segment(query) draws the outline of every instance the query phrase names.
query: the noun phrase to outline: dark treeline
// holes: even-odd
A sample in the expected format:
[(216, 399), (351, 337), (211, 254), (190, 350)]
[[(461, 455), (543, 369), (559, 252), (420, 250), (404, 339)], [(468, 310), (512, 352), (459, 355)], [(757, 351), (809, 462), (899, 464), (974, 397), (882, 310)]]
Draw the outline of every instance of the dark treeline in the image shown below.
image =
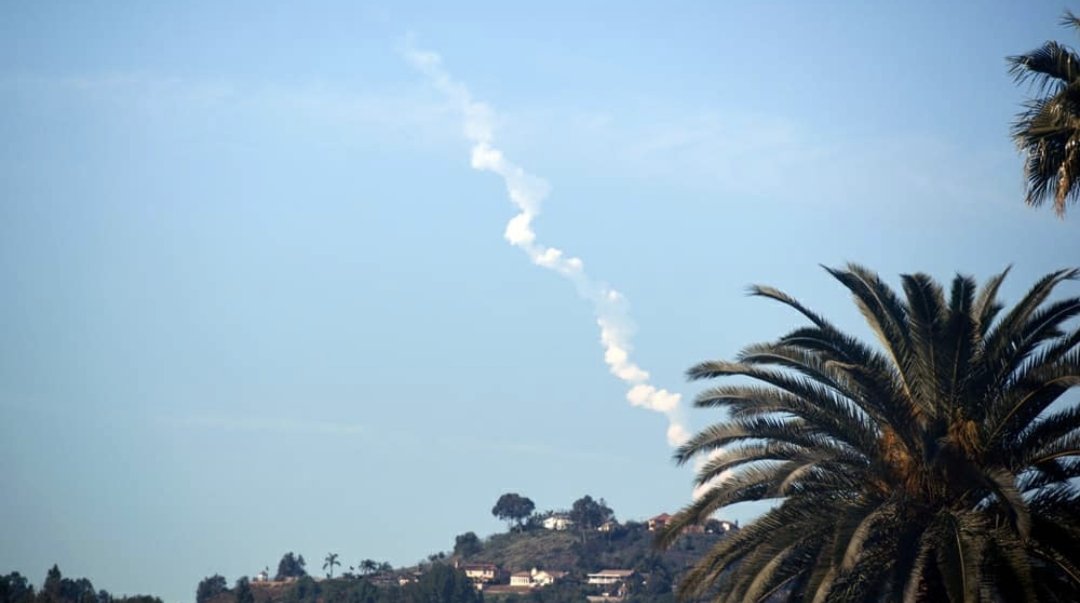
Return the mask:
[(403, 585), (383, 583), (377, 586), (370, 578), (352, 575), (336, 579), (316, 580), (305, 574), (293, 580), (282, 590), (260, 587), (260, 583), (252, 583), (246, 578), (240, 578), (232, 589), (224, 589), (225, 578), (213, 576), (200, 583), (196, 599), (204, 603), (321, 603), (482, 603), (482, 597), (464, 573), (444, 564), (434, 564), (413, 582), (409, 582)]
[[(455, 537), (452, 551), (433, 554), (411, 567), (394, 568), (390, 563), (365, 558), (354, 565), (342, 562), (340, 554), (328, 552), (321, 566), (326, 578), (311, 576), (305, 556), (289, 551), (282, 556), (274, 572), (271, 565), (251, 576), (243, 576), (233, 582), (218, 573), (201, 579), (194, 591), (194, 603), (483, 603), (579, 603), (589, 596), (618, 591), (628, 603), (674, 603), (673, 586), (694, 560), (718, 540), (728, 528), (711, 519), (664, 552), (653, 547), (654, 534), (646, 523), (631, 521), (619, 523), (603, 498), (581, 497), (567, 510), (536, 513), (534, 502), (518, 493), (503, 494), (491, 512), (508, 522), (508, 531), (482, 539), (470, 531)], [(0, 578), (0, 603), (163, 603), (160, 598), (146, 595), (115, 597), (105, 590), (96, 590), (88, 578), (65, 578), (55, 564), (47, 573), (40, 589), (16, 571)], [(507, 590), (510, 574), (537, 568), (556, 571), (562, 575), (554, 584), (523, 590)], [(601, 587), (587, 583), (587, 573), (616, 567), (633, 572), (616, 587)], [(488, 564), (498, 568), (498, 577), (481, 589), (462, 570), (472, 564)], [(548, 518), (568, 521), (568, 525), (544, 527)]]
[(160, 598), (147, 595), (140, 595), (116, 597), (105, 590), (96, 590), (90, 580), (86, 578), (71, 579), (63, 577), (58, 566), (54, 565), (48, 572), (40, 590), (36, 590), (26, 577), (15, 571), (0, 578), (0, 603), (163, 603)]

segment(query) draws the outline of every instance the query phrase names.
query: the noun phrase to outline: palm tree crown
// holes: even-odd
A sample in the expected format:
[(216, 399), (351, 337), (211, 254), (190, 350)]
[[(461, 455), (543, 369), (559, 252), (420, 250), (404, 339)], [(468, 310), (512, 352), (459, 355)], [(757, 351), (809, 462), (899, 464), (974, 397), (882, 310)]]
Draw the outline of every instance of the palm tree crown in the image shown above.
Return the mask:
[[(1026, 107), (1013, 124), (1012, 135), (1018, 146), (1025, 155), (1025, 175), (1027, 182), (1025, 202), (1033, 206), (1040, 206), (1045, 199), (1052, 199), (1058, 216), (1064, 216), (1066, 201), (1075, 202), (1080, 195), (1080, 57), (1072, 49), (1050, 40), (1039, 48), (1023, 55), (1009, 57), (1010, 72), (1019, 83), (1030, 83), (1038, 97), (1026, 102)], [(1080, 18), (1067, 11), (1062, 20), (1062, 24), (1080, 30)]]
[(323, 569), (328, 571), (328, 578), (333, 578), (333, 572), (335, 566), (340, 566), (341, 564), (338, 560), (339, 555), (336, 553), (328, 553), (324, 560)]
[(702, 460), (696, 483), (705, 491), (674, 517), (659, 542), (668, 546), (690, 525), (701, 523), (722, 507), (746, 501), (775, 500), (778, 505), (707, 552), (680, 585), (680, 594), (726, 601), (762, 601), (783, 598), (798, 601), (909, 601), (1080, 600), (1080, 492), (1073, 481), (1080, 475), (1080, 405), (1063, 395), (1080, 384), (1080, 328), (1069, 326), (1080, 312), (1080, 297), (1048, 302), (1055, 286), (1080, 274), (1074, 270), (1059, 271), (1041, 278), (1016, 306), (1006, 312), (996, 297), (1007, 270), (978, 288), (970, 277), (956, 276), (948, 292), (925, 274), (904, 275), (902, 297), (863, 267), (827, 270), (849, 290), (882, 347), (876, 349), (847, 334), (791, 297), (771, 287), (752, 287), (752, 294), (778, 301), (796, 310), (811, 323), (770, 342), (746, 347), (734, 362), (708, 361), (689, 369), (690, 379), (741, 376), (736, 384), (714, 387), (697, 396), (696, 407), (726, 409), (727, 419), (700, 432), (676, 452), (677, 461)]

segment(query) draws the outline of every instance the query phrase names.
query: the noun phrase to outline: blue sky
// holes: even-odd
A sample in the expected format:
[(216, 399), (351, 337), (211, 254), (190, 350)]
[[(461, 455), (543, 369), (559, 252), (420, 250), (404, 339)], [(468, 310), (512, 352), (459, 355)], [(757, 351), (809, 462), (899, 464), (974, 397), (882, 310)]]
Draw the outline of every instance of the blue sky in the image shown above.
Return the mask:
[[(1021, 205), (1021, 163), (1007, 132), (1024, 94), (1007, 76), (1004, 58), (1052, 39), (1075, 40), (1056, 24), (1064, 5), (988, 1), (975, 10), (929, 3), (572, 3), (335, 4), (197, 3), (11, 3), (0, 20), (0, 374), (0, 572), (17, 570), (39, 581), (52, 563), (115, 593), (150, 592), (171, 602), (192, 600), (199, 579), (219, 571), (232, 582), (296, 550), (316, 569), (325, 553), (337, 551), (348, 566), (369, 557), (401, 565), (451, 547), (455, 534), (500, 530), (489, 510), (501, 492), (520, 491), (543, 509), (563, 508), (584, 494), (606, 498), (621, 519), (641, 519), (689, 502), (691, 472), (672, 466), (664, 416), (628, 404), (625, 384), (608, 371), (592, 306), (563, 278), (537, 266), (502, 237), (514, 209), (498, 176), (472, 169), (460, 108), (402, 55), (407, 46), (440, 54), (444, 70), (490, 108), (495, 147), (552, 188), (534, 225), (539, 239), (585, 261), (590, 276), (625, 295), (634, 324), (632, 357), (659, 387), (691, 397), (702, 385), (685, 383), (682, 371), (699, 360), (731, 357), (744, 345), (774, 337), (797, 322), (794, 316), (743, 293), (751, 282), (777, 285), (862, 335), (858, 312), (818, 265), (858, 261), (892, 278), (905, 271), (985, 276), (1014, 265), (1005, 297), (1013, 301), (1036, 277), (1080, 259), (1077, 219)], [(690, 410), (687, 426), (698, 429), (717, 417)], [(733, 509), (730, 517), (746, 520), (754, 509)]]

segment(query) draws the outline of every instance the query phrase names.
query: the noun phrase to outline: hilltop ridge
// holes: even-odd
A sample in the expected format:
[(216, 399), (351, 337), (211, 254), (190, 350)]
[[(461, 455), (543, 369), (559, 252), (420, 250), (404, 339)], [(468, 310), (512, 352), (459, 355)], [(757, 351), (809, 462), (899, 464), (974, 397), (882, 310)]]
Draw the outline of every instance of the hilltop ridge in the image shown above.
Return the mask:
[(528, 521), (516, 522), (506, 530), (481, 539), (471, 532), (456, 536), (454, 550), (434, 553), (416, 565), (401, 568), (377, 567), (373, 563), (362, 573), (347, 571), (337, 578), (316, 578), (306, 575), (250, 583), (252, 598), (246, 602), (236, 595), (237, 589), (223, 591), (200, 603), (410, 603), (414, 601), (470, 602), (474, 594), (482, 599), (516, 602), (552, 603), (592, 601), (631, 601), (643, 603), (672, 603), (674, 585), (701, 554), (738, 527), (730, 522), (714, 521), (686, 532), (668, 550), (658, 550), (652, 542), (668, 516), (663, 514), (647, 522), (606, 520), (601, 526), (582, 526), (571, 521), (543, 523), (544, 516), (531, 515)]

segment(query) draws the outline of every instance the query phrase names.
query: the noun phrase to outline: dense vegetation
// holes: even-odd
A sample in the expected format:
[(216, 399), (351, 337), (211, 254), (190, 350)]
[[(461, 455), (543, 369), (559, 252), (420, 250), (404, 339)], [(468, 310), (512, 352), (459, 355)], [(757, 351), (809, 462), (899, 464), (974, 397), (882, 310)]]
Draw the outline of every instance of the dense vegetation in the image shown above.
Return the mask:
[[(483, 599), (463, 573), (443, 563), (427, 566), (423, 574), (402, 571), (401, 575), (418, 576), (418, 580), (401, 585), (397, 583), (395, 575), (393, 580), (355, 575), (334, 579), (317, 580), (308, 575), (282, 582), (251, 582), (245, 577), (237, 581), (236, 587), (214, 592), (204, 603), (479, 603)], [(220, 585), (223, 581), (219, 575), (206, 579)]]
[[(270, 582), (251, 582), (242, 577), (231, 590), (223, 576), (216, 575), (205, 578), (197, 587), (196, 603), (469, 603), (483, 599), (462, 572), (453, 566), (460, 564), (489, 563), (499, 567), (504, 577), (510, 573), (538, 568), (570, 572), (565, 579), (553, 585), (523, 593), (487, 595), (489, 599), (543, 603), (579, 603), (598, 590), (585, 584), (585, 574), (608, 568), (634, 569), (636, 574), (627, 584), (631, 601), (643, 603), (670, 603), (674, 601), (673, 584), (703, 552), (708, 550), (722, 538), (717, 525), (716, 532), (687, 534), (667, 551), (657, 551), (654, 546), (654, 535), (643, 523), (629, 522), (601, 533), (595, 529), (557, 531), (541, 528), (536, 518), (526, 522), (523, 518), (514, 521), (509, 531), (481, 539), (471, 532), (457, 535), (453, 552), (432, 554), (417, 566), (397, 569), (367, 560), (335, 579), (315, 580), (294, 563), (303, 557), (289, 552), (278, 566), (292, 568), (297, 574)], [(589, 497), (578, 500), (579, 511), (594, 513), (593, 519), (610, 517), (610, 509)], [(331, 559), (337, 560), (337, 554), (329, 554), (324, 569), (329, 573)]]
[[(253, 603), (467, 603), (481, 598), (462, 572), (454, 568), (454, 564), (487, 563), (497, 565), (505, 574), (537, 568), (568, 571), (566, 579), (548, 587), (535, 589), (523, 594), (488, 595), (489, 599), (543, 603), (581, 603), (587, 594), (596, 594), (596, 588), (585, 585), (585, 574), (607, 568), (633, 569), (637, 573), (628, 586), (633, 602), (654, 603), (674, 601), (673, 582), (704, 552), (720, 540), (719, 534), (688, 534), (668, 551), (658, 552), (653, 545), (653, 534), (642, 524), (632, 522), (606, 533), (591, 531), (583, 541), (579, 530), (560, 531), (522, 527), (481, 540), (470, 532), (456, 538), (458, 553), (436, 553), (415, 567), (396, 569), (382, 568), (366, 575), (347, 572), (337, 579), (316, 580), (309, 576), (286, 582), (249, 583), (254, 595)], [(199, 583), (200, 603), (243, 603), (239, 598), (239, 586), (227, 590), (224, 577), (212, 576)]]
[(653, 545), (654, 534), (641, 523), (629, 522), (607, 533), (591, 531), (583, 542), (578, 530), (556, 531), (542, 529), (496, 534), (485, 540), (479, 550), (461, 559), (466, 562), (483, 562), (496, 564), (508, 572), (524, 571), (536, 567), (544, 569), (566, 570), (581, 575), (607, 568), (633, 569), (647, 573), (661, 568), (664, 574), (673, 576), (680, 573), (704, 551), (721, 539), (719, 534), (686, 534), (672, 547), (665, 551), (657, 551)]
[(105, 590), (95, 590), (90, 580), (86, 578), (71, 579), (63, 577), (59, 568), (55, 565), (47, 572), (42, 588), (37, 591), (29, 580), (18, 572), (13, 572), (5, 576), (0, 576), (0, 603), (163, 603), (158, 597), (142, 595), (115, 597)]
[(786, 294), (768, 287), (754, 287), (753, 293), (791, 307), (810, 322), (772, 342), (747, 346), (734, 362), (708, 361), (689, 369), (691, 379), (740, 377), (740, 383), (711, 388), (696, 398), (697, 407), (727, 410), (727, 419), (700, 432), (678, 451), (679, 460), (708, 459), (696, 478), (708, 492), (676, 515), (664, 540), (671, 544), (682, 527), (699, 522), (731, 503), (779, 498), (783, 503), (710, 550), (680, 585), (681, 594), (730, 601), (761, 601), (782, 594), (795, 601), (1080, 601), (1080, 488), (1080, 405), (1064, 396), (1080, 383), (1080, 330), (1072, 320), (1080, 314), (1080, 297), (1049, 302), (1054, 287), (1080, 273), (1060, 270), (1041, 279), (1006, 313), (996, 297), (1006, 273), (998, 274), (979, 289), (971, 278), (956, 276), (948, 292), (924, 274), (903, 275), (903, 297), (863, 267), (829, 271), (851, 294), (882, 348), (874, 348), (845, 333)]

